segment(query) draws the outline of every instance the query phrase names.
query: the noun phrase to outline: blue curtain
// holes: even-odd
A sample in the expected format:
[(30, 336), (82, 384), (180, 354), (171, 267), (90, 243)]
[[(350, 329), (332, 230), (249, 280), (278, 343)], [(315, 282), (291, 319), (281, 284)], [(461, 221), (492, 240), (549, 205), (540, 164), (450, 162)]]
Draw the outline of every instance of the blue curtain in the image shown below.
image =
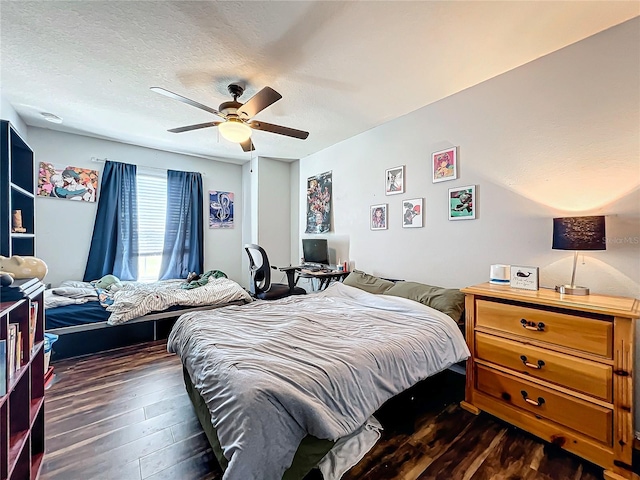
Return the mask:
[(189, 272), (203, 273), (203, 194), (202, 177), (200, 173), (167, 170), (167, 207), (165, 233), (162, 263), (160, 271), (160, 279), (186, 278)]
[(102, 176), (98, 205), (90, 249), (84, 276), (84, 282), (99, 279), (107, 274), (112, 274), (123, 280), (136, 280), (138, 273), (138, 220), (136, 174), (136, 166), (117, 162), (106, 161)]

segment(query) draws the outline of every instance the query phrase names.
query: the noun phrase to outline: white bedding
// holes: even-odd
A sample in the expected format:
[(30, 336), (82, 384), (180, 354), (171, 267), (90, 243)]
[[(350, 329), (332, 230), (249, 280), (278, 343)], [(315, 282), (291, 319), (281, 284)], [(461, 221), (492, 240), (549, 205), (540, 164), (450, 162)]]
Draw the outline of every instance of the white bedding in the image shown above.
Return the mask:
[(240, 300), (251, 303), (252, 298), (238, 283), (227, 278), (217, 278), (210, 277), (208, 284), (192, 289), (183, 289), (184, 280), (168, 280), (151, 283), (127, 283), (113, 295), (113, 304), (107, 307), (107, 311), (112, 312), (107, 323), (114, 325), (123, 323), (134, 318), (140, 317), (154, 311), (163, 311), (174, 305), (193, 307), (227, 303)]
[[(108, 294), (106, 300), (114, 302), (105, 309), (111, 313), (107, 322), (112, 325), (120, 324), (132, 319), (140, 317), (152, 312), (160, 312), (177, 305), (182, 306), (195, 307), (222, 304), (237, 301), (251, 302), (253, 298), (238, 283), (227, 278), (217, 278), (210, 277), (207, 284), (196, 288), (188, 289), (180, 288), (186, 282), (182, 280), (168, 280), (151, 283), (131, 282), (123, 282), (123, 286), (120, 290)], [(61, 286), (45, 292), (45, 308), (51, 308), (100, 300), (95, 288), (90, 282), (64, 281)], [(100, 299), (101, 303), (106, 299)]]
[(374, 295), (339, 283), (318, 294), (289, 297), (274, 301), (258, 301), (248, 305), (182, 315), (174, 326), (168, 341), (168, 351), (179, 354), (195, 387), (206, 402), (224, 454), (229, 461), (223, 480), (279, 480), (290, 464), (301, 440), (308, 434), (321, 439), (337, 440), (357, 431), (386, 400), (428, 377), (469, 356), (467, 346), (456, 324), (448, 315), (412, 301), (396, 297)]

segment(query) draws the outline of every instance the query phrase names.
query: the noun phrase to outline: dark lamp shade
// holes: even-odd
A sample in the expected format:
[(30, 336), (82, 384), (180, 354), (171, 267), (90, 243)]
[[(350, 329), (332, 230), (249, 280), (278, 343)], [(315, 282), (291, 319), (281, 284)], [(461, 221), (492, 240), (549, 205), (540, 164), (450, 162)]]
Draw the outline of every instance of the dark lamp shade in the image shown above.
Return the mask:
[(553, 218), (553, 249), (570, 250), (606, 250), (605, 229), (605, 216), (583, 216), (581, 217), (575, 217)]

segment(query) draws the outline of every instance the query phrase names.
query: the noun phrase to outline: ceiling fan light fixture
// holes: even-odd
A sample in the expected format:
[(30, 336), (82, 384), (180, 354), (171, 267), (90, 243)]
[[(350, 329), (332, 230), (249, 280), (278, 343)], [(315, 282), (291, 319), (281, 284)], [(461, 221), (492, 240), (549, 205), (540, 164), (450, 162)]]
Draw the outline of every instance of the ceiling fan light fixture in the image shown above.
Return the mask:
[(235, 143), (241, 143), (247, 140), (251, 137), (251, 128), (241, 121), (235, 118), (231, 118), (218, 126), (221, 135), (228, 140)]

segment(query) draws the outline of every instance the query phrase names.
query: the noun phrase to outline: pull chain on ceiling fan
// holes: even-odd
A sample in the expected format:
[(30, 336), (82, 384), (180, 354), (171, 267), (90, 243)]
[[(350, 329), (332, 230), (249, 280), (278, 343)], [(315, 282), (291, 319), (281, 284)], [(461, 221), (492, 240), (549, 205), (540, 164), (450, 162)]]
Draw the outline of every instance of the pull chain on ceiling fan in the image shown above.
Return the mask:
[(244, 86), (235, 83), (228, 86), (228, 90), (233, 97), (232, 101), (223, 102), (217, 110), (195, 101), (160, 87), (151, 87), (152, 91), (195, 107), (221, 117), (224, 121), (216, 121), (175, 128), (167, 131), (174, 133), (181, 133), (193, 130), (218, 126), (221, 135), (228, 140), (235, 143), (239, 143), (245, 152), (251, 151), (255, 149), (251, 136), (252, 130), (259, 130), (305, 140), (309, 134), (309, 132), (253, 120), (251, 119), (260, 112), (282, 98), (280, 94), (268, 86), (261, 90), (244, 104), (237, 101), (244, 91)]

